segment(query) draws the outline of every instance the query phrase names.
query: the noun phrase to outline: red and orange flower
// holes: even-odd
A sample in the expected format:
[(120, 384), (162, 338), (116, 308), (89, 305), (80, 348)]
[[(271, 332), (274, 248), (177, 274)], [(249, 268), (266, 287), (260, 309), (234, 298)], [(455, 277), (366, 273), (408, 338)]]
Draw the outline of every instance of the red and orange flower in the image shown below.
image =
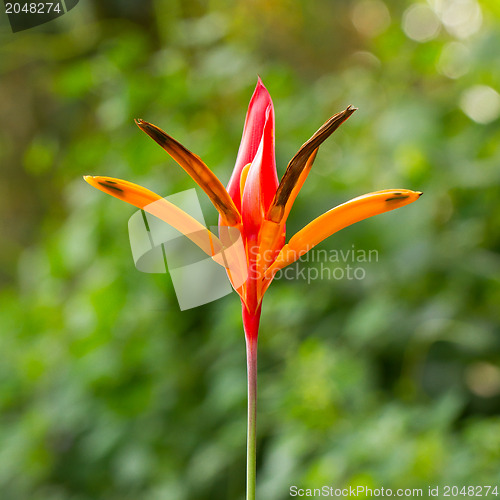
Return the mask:
[[(274, 109), (270, 95), (259, 78), (248, 109), (241, 143), (233, 172), (227, 189), (201, 159), (159, 128), (143, 120), (136, 120), (137, 125), (161, 146), (193, 179), (206, 193), (219, 213), (219, 237), (214, 235), (188, 214), (150, 190), (127, 181), (103, 176), (85, 176), (85, 180), (96, 188), (153, 214), (183, 233), (226, 269), (230, 280), (241, 299), (247, 347), (248, 371), (248, 404), (247, 499), (255, 499), (256, 374), (258, 329), (263, 296), (277, 271), (292, 263), (327, 237), (345, 227), (372, 216), (398, 208), (416, 201), (422, 193), (404, 189), (393, 189), (374, 192), (355, 198), (332, 209), (315, 219), (298, 232), (285, 245), (285, 224), (293, 204), (310, 171), (320, 146), (356, 109), (350, 106), (328, 119), (309, 140), (304, 143), (288, 165), (282, 179), (278, 181), (275, 158), (274, 127)], [(237, 239), (241, 244), (235, 245)]]
[[(299, 150), (289, 163), (279, 183), (276, 168), (274, 134), (274, 107), (268, 91), (259, 79), (248, 109), (241, 143), (233, 172), (227, 189), (201, 159), (159, 128), (143, 120), (136, 120), (137, 125), (160, 145), (193, 179), (205, 191), (220, 214), (219, 239), (187, 214), (150, 190), (124, 180), (100, 176), (84, 176), (88, 183), (101, 190), (161, 218), (189, 237), (217, 261), (226, 266), (231, 281), (242, 301), (244, 318), (260, 316), (262, 298), (277, 271), (292, 263), (324, 239), (341, 229), (371, 216), (401, 207), (417, 200), (422, 193), (404, 189), (393, 189), (374, 192), (353, 199), (330, 210), (314, 220), (297, 233), (285, 245), (285, 224), (293, 204), (310, 171), (319, 147), (356, 109), (350, 106), (330, 118)], [(244, 257), (232, 255), (230, 263), (224, 251), (234, 242), (236, 229), (244, 244)], [(247, 331), (247, 335), (256, 335), (256, 332)]]

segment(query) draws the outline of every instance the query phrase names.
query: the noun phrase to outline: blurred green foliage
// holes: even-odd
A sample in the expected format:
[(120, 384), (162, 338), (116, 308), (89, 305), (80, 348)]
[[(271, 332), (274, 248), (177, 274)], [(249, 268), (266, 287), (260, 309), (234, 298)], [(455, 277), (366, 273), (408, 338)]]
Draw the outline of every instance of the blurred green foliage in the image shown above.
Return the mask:
[[(5, 500), (242, 500), (244, 492), (246, 396), (244, 343), (237, 295), (180, 313), (169, 276), (141, 274), (133, 267), (126, 224), (135, 209), (92, 189), (80, 179), (83, 174), (103, 174), (127, 179), (168, 195), (195, 185), (132, 121), (140, 117), (159, 125), (204, 159), (226, 184), (235, 159), (248, 101), (259, 73), (275, 100), (279, 175), (300, 145), (332, 114), (352, 103), (360, 109), (324, 146), (290, 216), (289, 235), (332, 206), (371, 190), (403, 187), (426, 192), (418, 203), (352, 226), (322, 244), (321, 249), (377, 249), (379, 260), (364, 265), (364, 280), (276, 281), (265, 297), (260, 340), (258, 458), (258, 496), (262, 499), (289, 499), (289, 486), (358, 485), (392, 488), (434, 485), (500, 485), (500, 147), (500, 4), (495, 0), (434, 0), (427, 3), (408, 0), (249, 0), (84, 1), (57, 21), (12, 35), (4, 15), (0, 32), (0, 209), (2, 220), (0, 263), (0, 499)], [(202, 198), (207, 223), (216, 224), (215, 210)]]

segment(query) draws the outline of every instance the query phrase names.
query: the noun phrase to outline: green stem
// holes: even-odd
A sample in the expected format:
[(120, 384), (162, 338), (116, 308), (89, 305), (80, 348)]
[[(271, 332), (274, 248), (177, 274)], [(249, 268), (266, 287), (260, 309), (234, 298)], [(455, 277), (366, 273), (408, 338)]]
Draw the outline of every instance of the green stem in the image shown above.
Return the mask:
[(244, 304), (242, 310), (243, 321), (245, 332), (246, 343), (247, 365), (248, 399), (247, 434), (247, 473), (246, 500), (255, 500), (256, 480), (256, 430), (257, 408), (257, 349), (258, 333), (261, 309), (260, 306), (252, 312), (248, 311)]
[(247, 432), (247, 479), (246, 500), (255, 500), (256, 478), (256, 436), (257, 382), (257, 339), (247, 339), (247, 368), (248, 390), (248, 409)]

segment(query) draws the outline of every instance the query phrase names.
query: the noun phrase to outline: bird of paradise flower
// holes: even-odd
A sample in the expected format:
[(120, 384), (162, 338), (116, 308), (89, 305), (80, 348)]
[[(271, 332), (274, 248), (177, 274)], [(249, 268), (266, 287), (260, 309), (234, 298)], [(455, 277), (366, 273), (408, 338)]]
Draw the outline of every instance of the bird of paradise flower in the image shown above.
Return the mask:
[[(282, 179), (278, 182), (275, 157), (273, 102), (260, 77), (248, 107), (243, 134), (234, 169), (226, 190), (220, 181), (201, 159), (159, 128), (141, 119), (136, 120), (137, 125), (163, 148), (193, 179), (206, 193), (219, 213), (219, 236), (214, 235), (191, 216), (152, 191), (128, 181), (102, 176), (84, 176), (87, 182), (98, 189), (148, 212), (166, 222), (185, 235), (227, 270), (228, 276), (242, 302), (242, 316), (246, 342), (248, 393), (247, 474), (246, 500), (255, 500), (256, 465), (257, 341), (263, 296), (277, 271), (294, 262), (324, 239), (341, 229), (372, 216), (410, 204), (421, 196), (421, 192), (404, 189), (390, 189), (365, 194), (333, 208), (306, 225), (285, 244), (285, 224), (293, 204), (310, 171), (320, 146), (357, 109), (350, 106), (328, 119), (310, 139), (304, 143), (288, 165)], [(242, 240), (242, 252), (229, 252), (238, 237)]]

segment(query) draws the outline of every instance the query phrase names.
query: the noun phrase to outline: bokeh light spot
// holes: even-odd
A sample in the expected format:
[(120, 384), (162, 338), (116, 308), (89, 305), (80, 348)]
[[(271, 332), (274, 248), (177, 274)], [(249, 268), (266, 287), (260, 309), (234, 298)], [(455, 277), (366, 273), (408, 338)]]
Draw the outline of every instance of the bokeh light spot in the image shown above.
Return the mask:
[(477, 32), (481, 28), (483, 19), (482, 12), (477, 0), (431, 0), (434, 9), (447, 31), (458, 38), (466, 38)]
[(500, 96), (497, 91), (490, 87), (485, 85), (476, 85), (466, 90), (462, 95), (460, 102), (460, 107), (467, 116), (478, 123), (485, 124), (489, 123), (497, 119), (500, 114)]
[(389, 27), (391, 20), (390, 14), (388, 9), (384, 2), (380, 0), (362, 0), (355, 5), (351, 13), (351, 20), (356, 29), (363, 35), (370, 37), (374, 37), (384, 32)]
[(418, 42), (425, 42), (434, 39), (439, 33), (441, 25), (434, 11), (428, 6), (424, 4), (415, 4), (411, 6), (404, 12), (402, 24), (405, 34), (410, 38)]
[(466, 381), (467, 385), (472, 392), (478, 396), (488, 398), (500, 394), (500, 369), (491, 363), (483, 362), (478, 362), (469, 367), (466, 372)]
[(452, 79), (456, 79), (464, 75), (469, 71), (470, 65), (470, 50), (463, 43), (457, 42), (450, 42), (444, 46), (437, 64), (438, 71), (445, 76)]

